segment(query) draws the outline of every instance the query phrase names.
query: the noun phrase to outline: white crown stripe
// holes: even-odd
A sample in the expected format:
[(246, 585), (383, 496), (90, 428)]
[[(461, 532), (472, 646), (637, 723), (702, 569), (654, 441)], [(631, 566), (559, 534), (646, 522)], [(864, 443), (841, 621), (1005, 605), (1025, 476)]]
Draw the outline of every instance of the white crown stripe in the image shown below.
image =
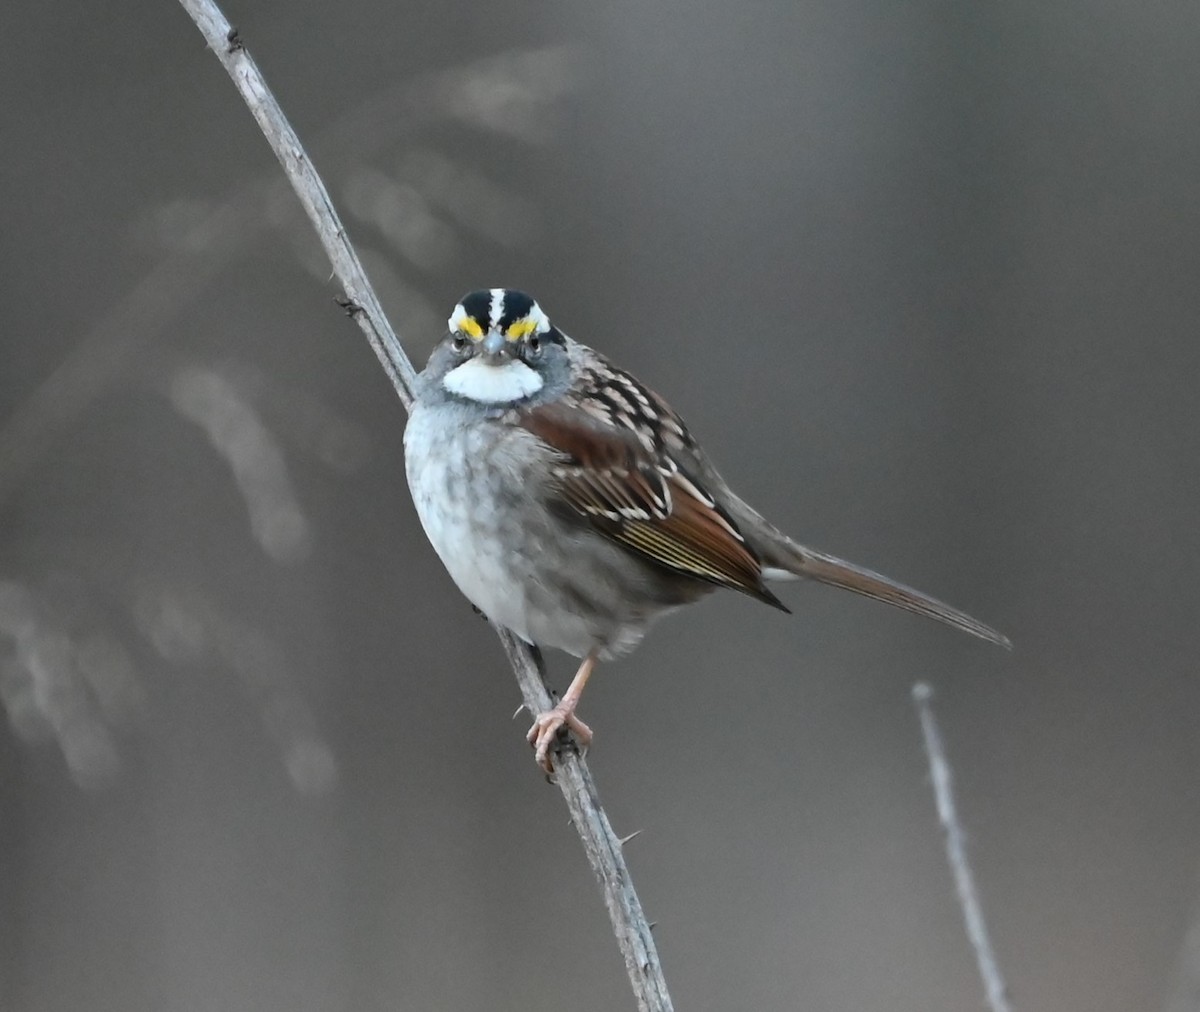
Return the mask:
[(501, 288), (495, 288), (490, 290), (491, 300), (489, 307), (489, 324), (491, 329), (494, 330), (498, 327), (504, 313), (506, 290)]

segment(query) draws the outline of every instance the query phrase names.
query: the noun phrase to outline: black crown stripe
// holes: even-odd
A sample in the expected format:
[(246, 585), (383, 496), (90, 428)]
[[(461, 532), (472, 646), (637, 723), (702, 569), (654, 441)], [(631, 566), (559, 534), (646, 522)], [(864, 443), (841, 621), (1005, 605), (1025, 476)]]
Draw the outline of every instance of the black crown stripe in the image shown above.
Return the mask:
[(513, 290), (506, 290), (504, 296), (499, 323), (499, 329), (503, 333), (514, 323), (528, 316), (534, 305), (534, 300), (524, 292)]
[(489, 327), (489, 318), (491, 295), (488, 290), (476, 290), (464, 296), (460, 303), (467, 315), (473, 318), (480, 326), (485, 334)]

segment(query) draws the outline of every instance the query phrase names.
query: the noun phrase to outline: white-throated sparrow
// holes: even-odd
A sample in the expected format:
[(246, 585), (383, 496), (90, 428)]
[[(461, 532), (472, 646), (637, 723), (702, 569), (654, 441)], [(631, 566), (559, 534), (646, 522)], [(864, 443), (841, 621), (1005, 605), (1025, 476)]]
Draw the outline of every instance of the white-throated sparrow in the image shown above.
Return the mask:
[(777, 530), (728, 488), (682, 421), (664, 400), (594, 351), (563, 335), (528, 295), (509, 289), (472, 291), (453, 309), (448, 328), (421, 375), (405, 437), (407, 475), (419, 517), (438, 555), (465, 596), (492, 621), (538, 647), (555, 647), (584, 659), (570, 686), (554, 709), (538, 715), (529, 733), (540, 766), (551, 769), (551, 746), (564, 724), (586, 746), (592, 734), (573, 712), (595, 663), (634, 649), (655, 619), (720, 587), (735, 589), (786, 612), (766, 583), (807, 576), (933, 618), (1005, 647), (1007, 638), (969, 615), (870, 571), (804, 547)]

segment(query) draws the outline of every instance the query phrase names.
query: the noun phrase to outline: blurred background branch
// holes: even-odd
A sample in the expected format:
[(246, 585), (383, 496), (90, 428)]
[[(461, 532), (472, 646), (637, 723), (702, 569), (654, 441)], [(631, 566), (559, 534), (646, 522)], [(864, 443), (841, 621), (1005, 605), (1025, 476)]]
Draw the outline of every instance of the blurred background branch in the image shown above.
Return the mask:
[[(425, 264), (439, 256), (428, 232), (437, 229), (443, 245), (455, 242), (454, 233), (418, 209), (438, 204), (458, 223), (481, 228), (497, 242), (511, 242), (516, 223), (533, 217), (521, 199), (470, 168), (415, 142), (421, 126), (444, 119), (463, 121), (486, 133), (537, 139), (550, 118), (545, 109), (569, 87), (568, 50), (560, 46), (507, 53), (452, 72), (429, 73), (372, 96), (317, 137), (315, 146), (346, 180), (346, 202), (362, 220), (376, 226), (400, 256)], [(0, 428), (0, 505), (18, 490), (26, 473), (105, 391), (145, 373), (163, 358), (163, 351), (152, 344), (235, 262), (250, 255), (256, 243), (288, 223), (292, 206), (284, 201), (287, 187), (273, 174), (241, 186), (226, 199), (159, 206), (140, 229), (161, 252), (153, 269), (107, 312)], [(441, 316), (422, 294), (405, 285), (382, 254), (371, 252), (377, 272), (386, 278), (394, 313), (405, 327), (423, 333)], [(368, 167), (364, 160), (397, 138), (410, 144), (393, 175)], [(427, 221), (426, 234), (412, 235), (413, 219)], [(292, 235), (300, 253), (309, 253), (307, 237)], [(326, 265), (314, 264), (313, 274), (325, 280)]]

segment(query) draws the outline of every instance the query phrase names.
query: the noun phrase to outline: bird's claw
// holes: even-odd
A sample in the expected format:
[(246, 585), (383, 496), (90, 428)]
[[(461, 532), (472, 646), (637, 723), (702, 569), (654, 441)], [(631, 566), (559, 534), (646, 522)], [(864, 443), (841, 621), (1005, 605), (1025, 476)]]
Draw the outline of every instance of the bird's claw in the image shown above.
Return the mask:
[(574, 737), (574, 743), (579, 750), (586, 750), (593, 738), (592, 730), (570, 710), (560, 704), (550, 710), (538, 714), (527, 735), (527, 739), (535, 749), (535, 760), (548, 775), (554, 772), (553, 754), (557, 754), (560, 746), (568, 743), (567, 732)]

